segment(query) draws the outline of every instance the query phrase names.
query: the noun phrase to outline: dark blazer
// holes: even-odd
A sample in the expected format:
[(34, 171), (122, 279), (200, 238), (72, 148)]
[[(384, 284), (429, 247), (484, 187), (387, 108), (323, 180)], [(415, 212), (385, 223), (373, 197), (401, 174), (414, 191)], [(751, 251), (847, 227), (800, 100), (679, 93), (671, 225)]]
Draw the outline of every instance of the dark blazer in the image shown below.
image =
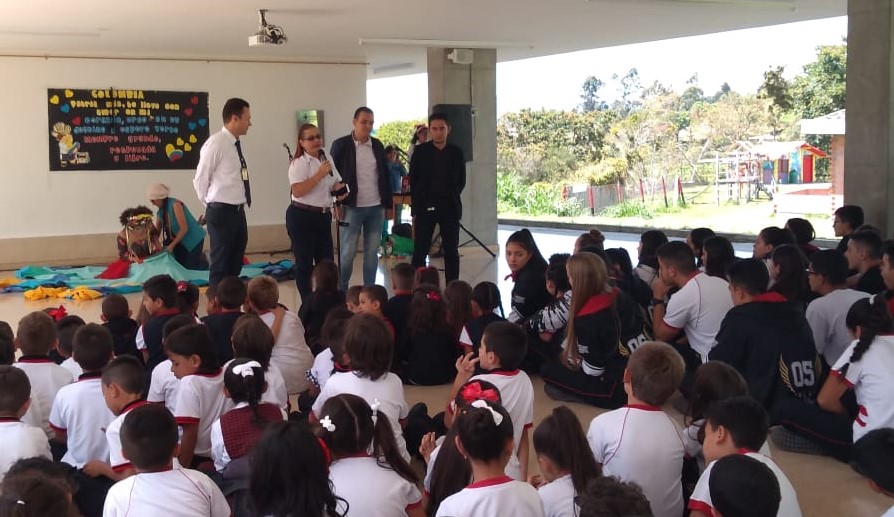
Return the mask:
[[(421, 144), (417, 145), (413, 153), (409, 169), (413, 213), (415, 214), (432, 206), (435, 197), (442, 198), (446, 196), (435, 196), (431, 186), (431, 165), (433, 160), (441, 158), (436, 156), (437, 151), (432, 141)], [(465, 161), (461, 149), (453, 144), (447, 143), (442, 155), (447, 160), (446, 171), (449, 176), (444, 183), (452, 189), (447, 195), (452, 203), (457, 218), (462, 219), (462, 207), (460, 195), (466, 185), (466, 174)]]
[[(350, 189), (350, 192), (343, 203), (348, 206), (356, 207), (357, 196), (356, 152), (353, 135), (349, 134), (334, 141), (331, 146), (330, 154), (335, 166)], [(390, 184), (390, 178), (387, 166), (388, 162), (383, 144), (376, 138), (370, 137), (373, 151), (377, 164), (379, 192), (383, 206), (387, 209), (393, 208), (393, 195)]]

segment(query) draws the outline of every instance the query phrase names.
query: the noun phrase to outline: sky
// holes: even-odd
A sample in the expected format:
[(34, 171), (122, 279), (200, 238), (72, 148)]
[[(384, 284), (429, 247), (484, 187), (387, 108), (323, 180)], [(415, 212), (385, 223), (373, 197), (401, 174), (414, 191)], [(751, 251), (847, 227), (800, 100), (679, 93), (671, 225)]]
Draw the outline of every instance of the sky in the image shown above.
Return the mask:
[[(709, 95), (715, 92), (727, 81), (735, 92), (755, 93), (763, 80), (763, 72), (772, 67), (786, 66), (785, 76), (791, 78), (800, 73), (805, 65), (814, 60), (817, 46), (841, 44), (847, 32), (847, 17), (833, 18), (669, 40), (611, 47), (501, 63), (497, 64), (497, 116), (525, 108), (571, 110), (579, 105), (582, 84), (588, 76), (595, 76), (607, 83), (603, 97), (610, 102), (615, 94), (614, 73), (621, 77), (631, 68), (637, 67), (643, 86), (648, 86), (656, 80), (678, 91), (685, 89), (687, 81), (697, 73), (699, 86)], [(424, 118), (427, 110), (427, 74), (415, 74), (367, 81), (367, 102), (376, 112), (376, 123)]]

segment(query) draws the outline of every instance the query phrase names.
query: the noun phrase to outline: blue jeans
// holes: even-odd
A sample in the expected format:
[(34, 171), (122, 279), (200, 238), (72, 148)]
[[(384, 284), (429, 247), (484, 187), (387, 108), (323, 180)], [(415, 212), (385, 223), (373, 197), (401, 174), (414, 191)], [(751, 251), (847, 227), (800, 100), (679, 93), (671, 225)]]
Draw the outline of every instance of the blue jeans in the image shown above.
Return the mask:
[(344, 220), (348, 226), (341, 229), (340, 240), (340, 264), (341, 290), (346, 293), (353, 269), (353, 263), (356, 253), (361, 229), (364, 237), (363, 248), (364, 252), (363, 265), (363, 285), (371, 285), (375, 283), (378, 264), (377, 248), (380, 243), (385, 211), (382, 205), (367, 207), (353, 207), (343, 206)]

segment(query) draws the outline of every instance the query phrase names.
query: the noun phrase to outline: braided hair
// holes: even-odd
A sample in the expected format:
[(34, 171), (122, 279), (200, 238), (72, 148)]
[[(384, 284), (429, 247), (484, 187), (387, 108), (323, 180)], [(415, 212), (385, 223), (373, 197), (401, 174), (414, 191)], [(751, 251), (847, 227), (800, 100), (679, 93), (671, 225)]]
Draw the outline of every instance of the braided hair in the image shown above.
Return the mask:
[(860, 335), (857, 343), (847, 364), (841, 369), (841, 374), (845, 375), (850, 364), (860, 361), (869, 348), (876, 336), (891, 332), (894, 325), (892, 318), (888, 311), (884, 296), (877, 295), (872, 297), (859, 300), (852, 305), (846, 317), (846, 325), (854, 333), (859, 326)]

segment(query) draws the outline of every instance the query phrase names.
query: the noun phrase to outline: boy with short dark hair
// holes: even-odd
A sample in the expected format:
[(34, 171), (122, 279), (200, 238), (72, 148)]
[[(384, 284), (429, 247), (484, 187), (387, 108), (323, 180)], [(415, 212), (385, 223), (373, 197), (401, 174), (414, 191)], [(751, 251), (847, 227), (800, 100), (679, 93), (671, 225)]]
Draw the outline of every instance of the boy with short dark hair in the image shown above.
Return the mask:
[(614, 476), (600, 476), (589, 481), (585, 490), (576, 496), (575, 501), (580, 508), (579, 517), (644, 517), (652, 515), (649, 503), (640, 487), (634, 483), (625, 482)]
[(861, 230), (850, 233), (847, 248), (844, 254), (852, 271), (856, 271), (855, 275), (848, 279), (848, 285), (859, 291), (865, 292), (871, 295), (879, 293), (885, 290), (885, 285), (880, 268), (882, 256), (882, 239), (877, 232), (869, 230)]
[[(489, 324), (484, 333), (477, 357), (470, 353), (456, 361), (457, 373), (449, 400), (453, 401), (463, 385), (473, 379), (488, 381), (497, 387), (501, 395), (503, 406), (510, 415), (513, 425), (514, 447), (506, 468), (506, 474), (517, 480), (523, 480), (527, 478), (529, 456), (529, 430), (533, 425), (533, 413), (534, 393), (531, 381), (527, 374), (519, 369), (527, 351), (527, 337), (524, 330), (519, 326), (510, 322), (502, 321)], [(445, 418), (452, 422), (454, 417), (449, 405)], [(484, 372), (475, 376), (476, 365)]]
[(15, 355), (14, 334), (10, 325), (4, 321), (0, 321), (0, 365), (12, 365), (15, 361)]
[(639, 484), (650, 503), (653, 514), (658, 516), (681, 515), (684, 509), (681, 474), (685, 452), (678, 424), (661, 409), (679, 387), (686, 371), (682, 356), (668, 344), (656, 342), (646, 342), (636, 348), (630, 357), (623, 379), (628, 398), (627, 406), (597, 416), (590, 424), (587, 437), (596, 461), (602, 465), (603, 474)]
[(180, 312), (177, 308), (177, 282), (167, 274), (153, 276), (144, 283), (142, 305), (151, 316), (139, 330), (136, 340), (136, 348), (141, 351), (144, 360), (146, 373), (151, 373), (154, 368), (166, 358), (162, 341), (163, 328), (166, 323)]
[(125, 355), (113, 359), (103, 370), (101, 379), (103, 396), (108, 409), (115, 415), (115, 419), (106, 427), (105, 434), (110, 453), (109, 463), (97, 459), (89, 461), (84, 467), (84, 472), (91, 477), (103, 476), (116, 481), (126, 478), (134, 473), (133, 467), (122, 455), (122, 445), (120, 435), (121, 427), (128, 412), (147, 403), (142, 397), (145, 380), (142, 364), (134, 357)]
[(219, 365), (221, 366), (233, 358), (231, 341), (234, 326), (239, 317), (243, 315), (242, 306), (246, 299), (247, 293), (245, 283), (237, 277), (225, 277), (215, 287), (215, 295), (213, 299), (209, 299), (209, 303), (218, 309), (214, 314), (210, 313), (202, 319), (202, 323), (207, 327), (212, 336)]
[(142, 355), (136, 347), (136, 336), (140, 326), (132, 317), (132, 312), (126, 298), (119, 294), (111, 294), (103, 298), (101, 318), (104, 326), (110, 331), (113, 337), (115, 356), (130, 355), (142, 361)]
[(79, 376), (78, 382), (62, 387), (54, 399), (49, 417), (49, 422), (55, 432), (55, 441), (67, 445), (68, 450), (61, 461), (80, 469), (89, 461), (95, 459), (107, 461), (109, 456), (109, 448), (104, 436), (104, 431), (114, 418), (104, 402), (100, 377), (103, 369), (113, 357), (113, 339), (109, 330), (98, 324), (91, 323), (79, 328), (73, 339), (73, 357), (85, 372)]
[(76, 331), (87, 323), (80, 316), (72, 315), (67, 315), (57, 321), (56, 324), (58, 339), (58, 343), (54, 350), (64, 359), (59, 365), (70, 371), (75, 379), (84, 372), (73, 358), (73, 337)]
[[(875, 492), (880, 493), (890, 498), (894, 498), (894, 471), (891, 467), (894, 463), (894, 429), (888, 428), (872, 430), (854, 443), (852, 464), (855, 470), (867, 478), (871, 489)], [(891, 517), (894, 513), (894, 506), (885, 513), (883, 517)]]
[(370, 285), (363, 287), (359, 295), (359, 312), (372, 315), (384, 321), (389, 330), (392, 337), (392, 342), (395, 343), (396, 329), (394, 325), (385, 315), (383, 311), (385, 306), (388, 301), (387, 291), (382, 285)]
[(843, 254), (846, 252), (850, 235), (864, 224), (864, 213), (861, 207), (854, 205), (844, 205), (835, 210), (834, 214), (833, 229), (836, 237), (842, 237), (837, 247), (837, 251)]
[(396, 333), (396, 343), (404, 343), (403, 337), (406, 331), (407, 323), (409, 318), (410, 306), (413, 296), (415, 276), (415, 269), (411, 264), (402, 262), (392, 267), (391, 272), (391, 279), (393, 296), (387, 300), (383, 307), (383, 314), (394, 326)]
[(714, 514), (724, 517), (777, 517), (781, 499), (779, 482), (771, 469), (759, 461), (746, 455), (729, 455), (718, 460), (714, 463), (709, 483), (710, 494), (714, 507)]
[(692, 517), (710, 517), (714, 508), (710, 486), (713, 468), (717, 460), (730, 455), (743, 454), (761, 462), (773, 471), (778, 482), (781, 496), (778, 517), (801, 517), (801, 512), (795, 491), (788, 479), (773, 460), (757, 452), (766, 440), (769, 426), (767, 413), (759, 402), (748, 396), (738, 396), (722, 400), (712, 405), (705, 411), (705, 435), (703, 449), (707, 467), (700, 477), (689, 502)]
[(38, 456), (52, 459), (51, 452), (44, 432), (40, 429), (19, 421), (26, 412), (30, 404), (30, 383), (25, 372), (12, 366), (0, 365), (0, 442), (3, 446), (0, 450), (0, 481), (2, 481), (10, 466), (20, 459)]
[(31, 404), (22, 419), (25, 423), (43, 429), (47, 437), (52, 439), (55, 435), (49, 424), (49, 414), (56, 394), (64, 386), (72, 383), (74, 379), (69, 371), (51, 361), (48, 355), (50, 350), (58, 345), (58, 337), (56, 327), (51, 317), (41, 311), (35, 311), (22, 318), (19, 322), (15, 340), (16, 347), (21, 350), (23, 354), (15, 365), (26, 373), (31, 385)]
[(215, 517), (229, 517), (231, 510), (223, 494), (210, 478), (198, 471), (172, 465), (178, 448), (178, 430), (173, 417), (162, 405), (146, 404), (127, 413), (121, 427), (121, 439), (124, 457), (135, 467), (136, 474), (115, 484), (108, 493), (103, 513), (104, 517), (114, 517), (128, 515), (182, 515), (187, 508), (191, 514)]

